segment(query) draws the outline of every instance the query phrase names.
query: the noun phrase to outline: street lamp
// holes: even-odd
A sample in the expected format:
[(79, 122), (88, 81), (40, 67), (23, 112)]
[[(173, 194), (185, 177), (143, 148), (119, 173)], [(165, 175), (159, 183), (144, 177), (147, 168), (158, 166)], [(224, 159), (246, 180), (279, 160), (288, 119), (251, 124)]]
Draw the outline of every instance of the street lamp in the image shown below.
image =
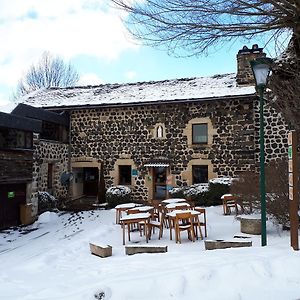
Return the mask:
[(261, 208), (261, 246), (267, 246), (266, 223), (266, 202), (265, 179), (265, 164), (264, 141), (264, 99), (263, 97), (265, 88), (267, 83), (267, 79), (270, 71), (270, 66), (273, 60), (269, 58), (257, 58), (256, 60), (250, 61), (255, 80), (257, 90), (259, 94), (260, 104), (260, 186)]

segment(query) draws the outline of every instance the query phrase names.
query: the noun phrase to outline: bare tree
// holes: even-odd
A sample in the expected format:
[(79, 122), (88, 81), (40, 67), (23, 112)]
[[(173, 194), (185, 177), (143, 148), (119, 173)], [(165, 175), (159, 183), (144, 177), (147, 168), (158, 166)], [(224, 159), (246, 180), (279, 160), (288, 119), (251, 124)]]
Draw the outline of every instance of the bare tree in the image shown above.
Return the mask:
[(220, 46), (229, 41), (233, 42), (240, 38), (251, 39), (261, 37), (264, 33), (267, 41), (280, 41), (279, 37), (284, 36), (288, 32), (293, 33), (298, 39), (300, 31), (300, 0), (294, 0), (184, 0), (146, 0), (142, 1), (114, 0), (110, 0), (118, 7), (130, 13), (126, 20), (129, 29), (134, 36), (142, 40), (149, 45), (166, 45), (171, 53), (181, 48), (187, 50), (190, 55), (196, 55), (205, 53), (211, 48)]
[(292, 39), (287, 48), (275, 61), (272, 67), (272, 74), (269, 83), (270, 92), (267, 98), (271, 99), (271, 104), (277, 111), (281, 112), (291, 129), (294, 129), (300, 132), (300, 76), (299, 43), (294, 39)]
[[(265, 44), (272, 42), (279, 48), (281, 41), (290, 39), (288, 47), (273, 65), (273, 73), (270, 79), (270, 86), (272, 90), (272, 103), (278, 110), (282, 112), (286, 120), (290, 120), (290, 126), (300, 131), (300, 29), (300, 0), (145, 0), (141, 1), (133, 0), (110, 0), (119, 8), (125, 10), (128, 14), (125, 21), (132, 34), (137, 38), (143, 40), (145, 44), (155, 46), (166, 45), (170, 53), (176, 53), (180, 49), (186, 50), (188, 55), (206, 54), (211, 48), (215, 49), (227, 42), (234, 42), (240, 39), (246, 39), (264, 40)], [(276, 49), (281, 51), (285, 48)]]
[(79, 75), (72, 65), (65, 63), (63, 59), (58, 56), (53, 56), (48, 52), (44, 52), (41, 58), (36, 65), (34, 64), (32, 65), (22, 79), (20, 79), (17, 87), (16, 96), (20, 96), (42, 88), (58, 87), (62, 87), (73, 86), (79, 79)]

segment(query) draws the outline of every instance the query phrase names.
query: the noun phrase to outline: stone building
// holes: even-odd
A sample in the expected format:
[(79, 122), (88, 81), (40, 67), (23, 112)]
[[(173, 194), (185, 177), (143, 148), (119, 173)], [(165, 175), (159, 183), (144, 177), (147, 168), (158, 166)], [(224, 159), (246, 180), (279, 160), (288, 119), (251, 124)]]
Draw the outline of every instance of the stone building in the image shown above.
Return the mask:
[[(37, 190), (49, 189), (46, 183), (51, 168), (52, 172), (52, 193), (59, 197), (69, 197), (73, 199), (84, 197), (96, 197), (99, 202), (103, 201), (103, 188), (121, 184), (131, 186), (135, 199), (162, 199), (168, 196), (168, 190), (172, 187), (206, 182), (211, 178), (227, 176), (233, 177), (244, 171), (255, 171), (258, 165), (259, 147), (259, 137), (258, 100), (249, 69), (249, 59), (265, 56), (261, 48), (255, 45), (250, 49), (244, 47), (237, 56), (238, 66), (238, 74), (227, 74), (201, 78), (187, 78), (172, 80), (64, 88), (52, 88), (34, 93), (23, 99), (26, 104), (50, 110), (58, 115), (68, 115), (69, 121), (68, 127), (69, 131), (68, 139), (52, 142), (37, 136), (33, 180), (36, 184)], [(287, 128), (280, 114), (276, 113), (271, 107), (266, 106), (266, 159), (269, 160), (286, 155)], [(69, 180), (71, 171), (73, 175), (68, 191), (63, 184), (63, 173)]]

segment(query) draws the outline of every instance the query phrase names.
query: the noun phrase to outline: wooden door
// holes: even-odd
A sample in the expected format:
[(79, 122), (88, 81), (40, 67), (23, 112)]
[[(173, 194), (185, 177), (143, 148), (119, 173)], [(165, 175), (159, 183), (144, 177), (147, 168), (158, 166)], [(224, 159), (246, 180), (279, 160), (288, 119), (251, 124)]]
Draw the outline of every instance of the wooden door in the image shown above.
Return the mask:
[(153, 199), (162, 200), (167, 198), (167, 186), (166, 182), (167, 178), (167, 167), (153, 167), (153, 172), (152, 170), (153, 176)]
[(20, 204), (26, 204), (26, 184), (24, 183), (22, 184), (0, 184), (0, 228), (6, 228), (11, 226), (15, 226), (20, 224)]
[(84, 174), (83, 191), (86, 196), (97, 196), (98, 192), (99, 178), (99, 170), (98, 168), (90, 167), (86, 168), (84, 168)]

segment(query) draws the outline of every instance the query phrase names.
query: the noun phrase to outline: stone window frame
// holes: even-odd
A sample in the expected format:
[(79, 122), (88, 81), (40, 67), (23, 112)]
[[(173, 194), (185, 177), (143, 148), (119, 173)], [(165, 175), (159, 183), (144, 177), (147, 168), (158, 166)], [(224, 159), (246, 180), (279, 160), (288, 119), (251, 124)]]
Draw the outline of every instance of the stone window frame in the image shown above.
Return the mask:
[(54, 177), (54, 163), (52, 162), (48, 162), (47, 167), (47, 189), (49, 190), (53, 189), (54, 179), (53, 181)]
[[(202, 118), (195, 118), (190, 120), (186, 125), (185, 130), (184, 128), (183, 133), (187, 138), (187, 143), (189, 148), (193, 148), (201, 146), (202, 147), (211, 147), (213, 143), (213, 135), (217, 134), (217, 130), (213, 127), (211, 120), (209, 117), (204, 117)], [(207, 143), (205, 144), (193, 144), (193, 135), (192, 128), (194, 124), (207, 124)]]
[(194, 180), (194, 171), (196, 167), (206, 167), (207, 171), (207, 182), (200, 182), (203, 183), (208, 183), (208, 179), (209, 181), (208, 176), (209, 169), (208, 165), (204, 164), (192, 164), (192, 184), (198, 184), (200, 183), (195, 183)]
[(187, 166), (186, 170), (181, 173), (183, 180), (185, 180), (189, 186), (193, 184), (193, 175), (192, 170), (193, 166), (202, 165), (204, 165), (208, 167), (208, 181), (213, 178), (217, 177), (217, 174), (213, 172), (213, 165), (210, 159), (204, 159), (198, 158), (200, 159), (193, 159), (189, 161)]
[[(192, 126), (192, 144), (195, 145), (207, 145), (208, 143), (208, 124), (206, 123), (193, 123)], [(195, 126), (197, 126), (198, 125), (205, 125), (206, 127), (206, 141), (204, 142), (196, 142), (194, 139), (194, 130)]]
[[(119, 185), (119, 176), (120, 178), (119, 170), (119, 166), (131, 165), (131, 170), (136, 169), (137, 169), (133, 159), (123, 158), (119, 158), (121, 159), (117, 159), (114, 165), (114, 167), (113, 171), (110, 172), (110, 176), (113, 178), (114, 186)], [(131, 187), (132, 187), (135, 185), (135, 181), (133, 176), (131, 176), (131, 184), (126, 186)]]
[[(151, 134), (153, 138), (160, 139), (166, 139), (166, 128), (164, 123), (157, 123), (153, 126), (155, 127), (150, 131), (152, 131)], [(162, 137), (158, 136), (158, 129), (161, 128), (162, 128)]]
[[(118, 165), (118, 176), (119, 174), (118, 181), (118, 185), (125, 185), (127, 186), (130, 185), (128, 186), (132, 185), (132, 167), (129, 163), (128, 165), (126, 164), (127, 165), (120, 164), (122, 165)], [(130, 167), (130, 174), (128, 174), (130, 177), (130, 182), (129, 185), (126, 181), (126, 183), (121, 183), (121, 171), (122, 167)]]

